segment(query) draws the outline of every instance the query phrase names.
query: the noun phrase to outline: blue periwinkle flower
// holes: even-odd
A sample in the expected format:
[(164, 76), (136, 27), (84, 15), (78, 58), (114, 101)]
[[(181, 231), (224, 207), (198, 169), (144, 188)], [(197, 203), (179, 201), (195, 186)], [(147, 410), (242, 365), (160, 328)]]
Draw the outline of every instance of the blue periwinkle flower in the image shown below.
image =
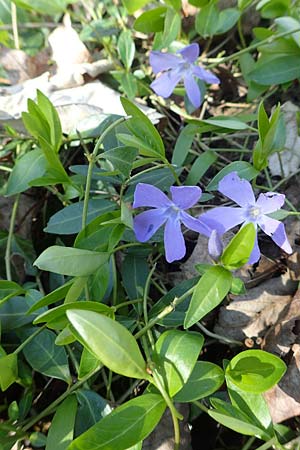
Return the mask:
[(138, 183), (135, 190), (133, 207), (151, 207), (152, 209), (143, 212), (137, 215), (134, 219), (134, 229), (137, 240), (141, 242), (145, 242), (150, 239), (161, 226), (165, 224), (164, 235), (164, 241), (166, 256), (166, 260), (171, 263), (184, 257), (186, 250), (184, 239), (181, 229), (181, 222), (188, 228), (209, 237), (212, 230), (200, 220), (193, 217), (184, 211), (195, 205), (201, 196), (202, 192), (200, 188), (196, 186), (183, 186), (170, 188), (172, 200), (170, 199), (159, 189), (149, 184)]
[(200, 52), (198, 44), (193, 43), (180, 50), (175, 54), (159, 52), (160, 51), (151, 51), (150, 56), (150, 64), (154, 73), (156, 74), (161, 73), (150, 85), (156, 94), (166, 98), (170, 96), (177, 84), (181, 81), (183, 81), (187, 96), (195, 108), (198, 108), (202, 102), (200, 89), (195, 79), (196, 77), (208, 83), (217, 84), (221, 81), (211, 72), (197, 65), (196, 62)]
[[(284, 225), (279, 221), (267, 215), (278, 210), (283, 206), (285, 199), (285, 195), (272, 192), (261, 193), (256, 201), (253, 190), (249, 181), (240, 178), (236, 172), (231, 172), (220, 181), (218, 189), (221, 193), (237, 203), (240, 207), (215, 207), (198, 218), (208, 226), (215, 230), (221, 235), (230, 229), (241, 223), (246, 224), (251, 222), (256, 226), (260, 227), (262, 231), (268, 235), (278, 246), (288, 254), (292, 253), (292, 249), (286, 235)], [(251, 265), (260, 259), (260, 252), (257, 240), (256, 238), (253, 250), (248, 261)]]

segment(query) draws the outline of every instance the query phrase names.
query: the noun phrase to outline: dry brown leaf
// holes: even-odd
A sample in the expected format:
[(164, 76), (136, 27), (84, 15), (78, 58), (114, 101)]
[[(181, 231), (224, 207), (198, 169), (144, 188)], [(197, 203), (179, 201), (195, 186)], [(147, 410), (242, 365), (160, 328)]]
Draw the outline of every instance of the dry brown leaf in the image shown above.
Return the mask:
[(13, 85), (17, 84), (22, 83), (27, 80), (34, 78), (38, 76), (47, 70), (47, 63), (49, 56), (45, 51), (40, 53), (35, 56), (30, 56), (21, 50), (12, 49), (4, 48), (4, 47), (0, 49), (0, 64), (4, 69), (8, 77), (9, 84)]

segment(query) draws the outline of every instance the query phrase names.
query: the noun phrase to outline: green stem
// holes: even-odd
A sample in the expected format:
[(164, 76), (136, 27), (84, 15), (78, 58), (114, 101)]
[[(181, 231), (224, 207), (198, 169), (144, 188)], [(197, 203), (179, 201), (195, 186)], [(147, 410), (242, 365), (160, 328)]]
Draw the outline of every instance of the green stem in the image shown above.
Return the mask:
[(180, 186), (183, 184), (180, 181), (175, 169), (173, 165), (166, 159), (164, 161), (167, 166), (170, 170), (178, 186)]
[[(145, 324), (146, 325), (147, 325), (149, 321), (148, 319), (147, 300), (150, 287), (151, 281), (152, 276), (156, 268), (156, 264), (154, 264), (148, 275), (145, 285), (143, 299), (143, 313)], [(150, 329), (148, 329), (147, 332), (148, 338), (151, 345), (152, 349), (154, 348), (154, 340)]]
[(20, 197), (20, 194), (18, 194), (15, 199), (13, 207), (10, 221), (9, 232), (8, 234), (6, 247), (5, 258), (6, 276), (8, 281), (12, 281), (11, 264), (10, 265), (11, 253), (12, 242), (14, 231), (14, 229), (17, 211)]
[(201, 329), (202, 332), (208, 336), (218, 340), (221, 341), (225, 342), (229, 344), (239, 345), (240, 346), (244, 346), (243, 342), (228, 338), (212, 332), (208, 330), (199, 322), (196, 323), (196, 324), (199, 329)]
[(257, 42), (231, 55), (217, 59), (217, 61), (211, 64), (206, 65), (206, 68), (209, 69), (213, 68), (217, 66), (222, 63), (236, 59), (240, 56), (251, 51), (256, 49), (259, 47), (270, 44), (271, 43), (276, 40), (289, 35), (300, 31), (300, 28), (296, 28), (296, 29), (283, 32), (276, 35), (271, 36), (259, 42)]
[(251, 437), (250, 437), (244, 445), (241, 450), (249, 450), (253, 443), (256, 439), (256, 438), (257, 437), (253, 436)]
[(46, 328), (47, 324), (45, 324), (41, 327), (40, 327), (32, 334), (23, 342), (21, 343), (13, 353), (16, 354), (20, 353), (27, 344), (31, 341), (41, 332)]
[(266, 450), (272, 447), (273, 445), (278, 443), (277, 438), (275, 437), (273, 438), (272, 439), (268, 441), (264, 444), (256, 449), (257, 450)]
[(172, 418), (174, 430), (174, 450), (179, 450), (180, 446), (180, 431), (178, 419), (183, 417), (178, 413), (171, 399), (160, 381), (159, 377), (155, 374), (155, 369), (152, 374), (156, 386), (159, 390), (166, 403), (170, 410)]
[(25, 431), (29, 430), (32, 426), (43, 418), (51, 414), (60, 403), (66, 398), (80, 387), (87, 382), (87, 380), (97, 373), (100, 369), (98, 367), (96, 370), (89, 374), (88, 374), (83, 378), (72, 386), (61, 395), (54, 401), (43, 411), (32, 419), (28, 421), (26, 425), (23, 427), (23, 431)]
[(20, 48), (19, 36), (18, 31), (17, 11), (16, 4), (13, 2), (11, 2), (11, 10), (12, 26), (13, 34), (15, 49), (19, 50)]
[(144, 299), (139, 298), (137, 299), (136, 299), (120, 303), (114, 306), (113, 308), (115, 312), (119, 309), (123, 307), (130, 306), (134, 304), (138, 304), (144, 301), (142, 300)]
[(97, 142), (92, 153), (93, 154), (86, 155), (89, 162), (86, 183), (84, 201), (83, 207), (82, 220), (82, 229), (86, 228), (87, 221), (88, 207), (90, 190), (92, 178), (92, 173), (99, 149), (108, 133), (117, 126), (128, 119), (130, 117), (122, 117), (107, 127), (105, 131), (102, 133)]
[(191, 402), (204, 412), (207, 413), (208, 413), (209, 409), (199, 401), (195, 400), (196, 401)]
[(188, 296), (192, 294), (196, 287), (196, 285), (195, 285), (187, 291), (181, 296), (179, 297), (175, 297), (173, 301), (167, 306), (156, 316), (152, 319), (140, 330), (134, 335), (135, 339), (138, 339), (162, 319), (169, 314), (175, 310), (176, 306), (177, 306), (185, 300)]
[(241, 43), (243, 48), (246, 48), (247, 46), (243, 33), (242, 20), (242, 18), (240, 17), (237, 24), (238, 32)]

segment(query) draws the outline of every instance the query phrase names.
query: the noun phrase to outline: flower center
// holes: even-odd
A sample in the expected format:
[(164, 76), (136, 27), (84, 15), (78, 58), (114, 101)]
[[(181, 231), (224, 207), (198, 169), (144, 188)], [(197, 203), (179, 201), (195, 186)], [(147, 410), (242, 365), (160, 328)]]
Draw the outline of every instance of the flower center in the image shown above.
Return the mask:
[(256, 221), (261, 214), (261, 208), (257, 206), (250, 205), (247, 210), (247, 215), (249, 220)]

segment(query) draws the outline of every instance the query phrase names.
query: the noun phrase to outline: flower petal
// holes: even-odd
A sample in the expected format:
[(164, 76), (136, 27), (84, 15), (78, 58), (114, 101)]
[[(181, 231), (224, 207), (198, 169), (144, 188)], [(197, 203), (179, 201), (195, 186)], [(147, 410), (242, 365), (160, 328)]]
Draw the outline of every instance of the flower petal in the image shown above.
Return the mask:
[(174, 54), (169, 53), (165, 53), (157, 51), (151, 51), (149, 61), (152, 68), (152, 71), (156, 74), (162, 71), (163, 71), (176, 68), (181, 61), (181, 58)]
[(170, 189), (172, 197), (172, 199), (176, 206), (177, 206), (181, 209), (187, 209), (195, 205), (198, 201), (201, 196), (202, 192), (201, 188), (197, 186), (172, 186)]
[(261, 252), (260, 254), (260, 250), (258, 244), (257, 236), (256, 236), (253, 249), (251, 253), (250, 257), (248, 261), (248, 264), (253, 264), (257, 262), (260, 258)]
[(150, 239), (165, 221), (166, 217), (163, 211), (159, 209), (153, 209), (151, 210), (145, 211), (138, 215), (133, 219), (134, 230), (137, 240), (141, 242), (145, 242)]
[(213, 230), (210, 236), (208, 243), (208, 252), (214, 261), (218, 261), (223, 251), (223, 244), (219, 235), (216, 230)]
[(134, 208), (141, 207), (155, 207), (159, 208), (168, 207), (172, 205), (171, 201), (161, 190), (154, 186), (149, 184), (143, 183), (138, 183), (135, 189), (133, 206)]
[(182, 222), (187, 228), (209, 237), (212, 231), (212, 230), (206, 223), (201, 220), (201, 218), (195, 218), (183, 211), (181, 211), (180, 214), (180, 218)]
[(237, 172), (231, 172), (222, 179), (219, 183), (218, 189), (221, 193), (237, 203), (240, 206), (255, 205), (255, 199), (254, 195), (253, 190), (248, 180), (242, 179), (238, 176)]
[(199, 57), (200, 51), (199, 45), (197, 43), (193, 43), (189, 45), (178, 51), (177, 53), (181, 54), (183, 58), (187, 60), (188, 62), (192, 63)]
[(216, 76), (211, 72), (199, 66), (194, 66), (193, 69), (193, 73), (195, 76), (209, 84), (219, 84), (220, 82), (219, 78)]
[(169, 97), (172, 93), (174, 89), (181, 79), (182, 75), (179, 71), (172, 69), (168, 71), (163, 73), (155, 80), (150, 84), (150, 86), (154, 91), (156, 94), (161, 96), (165, 98)]
[(278, 210), (283, 206), (285, 199), (285, 195), (283, 194), (279, 194), (271, 192), (267, 192), (267, 193), (263, 194), (265, 193), (260, 194), (257, 200), (256, 205), (260, 207), (263, 214), (266, 214), (271, 213)]
[(243, 222), (244, 222), (244, 213), (243, 208), (225, 207), (217, 207), (199, 216), (199, 219), (206, 224), (209, 228), (214, 229), (221, 235), (230, 229)]
[(198, 108), (201, 104), (201, 93), (199, 87), (192, 74), (187, 72), (184, 76), (184, 84), (187, 96), (195, 108)]
[(183, 235), (181, 231), (181, 226), (179, 218), (175, 218), (169, 217), (166, 223), (164, 234), (164, 241), (166, 256), (166, 260), (170, 263), (176, 260), (179, 260), (185, 256), (186, 250), (185, 243)]
[(258, 224), (263, 231), (283, 250), (288, 254), (292, 253), (292, 249), (290, 244), (287, 238), (284, 226), (281, 222), (277, 220), (267, 216), (263, 215), (263, 216), (259, 218)]

